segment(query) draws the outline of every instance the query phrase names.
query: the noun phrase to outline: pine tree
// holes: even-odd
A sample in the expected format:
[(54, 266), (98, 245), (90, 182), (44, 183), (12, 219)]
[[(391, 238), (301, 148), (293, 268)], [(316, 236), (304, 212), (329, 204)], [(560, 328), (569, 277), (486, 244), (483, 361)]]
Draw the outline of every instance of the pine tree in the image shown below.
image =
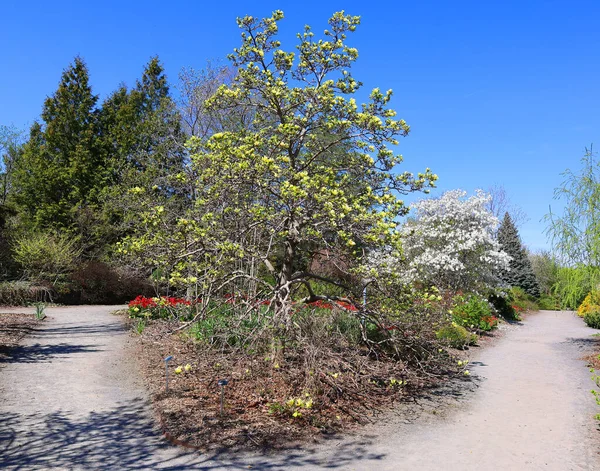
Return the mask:
[(500, 278), (508, 285), (522, 288), (527, 293), (538, 298), (540, 294), (539, 285), (535, 276), (531, 263), (523, 246), (517, 229), (512, 220), (508, 212), (506, 212), (498, 230), (498, 241), (503, 249), (512, 259), (509, 266), (509, 270), (500, 272)]

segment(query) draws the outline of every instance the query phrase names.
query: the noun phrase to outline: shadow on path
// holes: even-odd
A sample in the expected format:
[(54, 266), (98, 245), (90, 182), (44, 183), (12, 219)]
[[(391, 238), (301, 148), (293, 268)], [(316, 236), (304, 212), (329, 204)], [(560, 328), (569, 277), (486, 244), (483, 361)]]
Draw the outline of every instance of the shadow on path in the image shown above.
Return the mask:
[(68, 357), (69, 355), (88, 352), (97, 352), (102, 351), (98, 345), (76, 345), (64, 343), (50, 345), (42, 345), (38, 344), (30, 345), (22, 345), (5, 349), (0, 349), (0, 364), (7, 363), (29, 363), (48, 362), (57, 357)]
[(13, 470), (62, 468), (67, 469), (120, 470), (162, 469), (169, 470), (202, 469), (248, 469), (251, 462), (251, 469), (273, 470), (294, 467), (318, 467), (335, 469), (365, 460), (374, 461), (382, 460), (386, 455), (372, 453), (368, 450), (373, 443), (370, 438), (339, 444), (326, 461), (316, 457), (316, 451), (291, 449), (277, 452), (277, 455), (252, 456), (242, 455), (237, 456), (228, 452), (205, 455), (172, 447), (153, 429), (153, 425), (146, 412), (148, 405), (141, 399), (135, 399), (110, 410), (90, 413), (86, 417), (74, 415), (68, 411), (49, 413), (22, 414), (15, 412), (0, 413), (0, 468)]

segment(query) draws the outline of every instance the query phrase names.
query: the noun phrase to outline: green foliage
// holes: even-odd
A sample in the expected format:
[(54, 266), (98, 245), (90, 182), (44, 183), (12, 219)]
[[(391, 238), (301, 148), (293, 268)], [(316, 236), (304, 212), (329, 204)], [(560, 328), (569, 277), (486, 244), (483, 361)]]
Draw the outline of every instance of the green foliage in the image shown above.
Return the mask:
[[(592, 375), (591, 379), (595, 382), (596, 386), (600, 386), (600, 375), (596, 374), (596, 372), (593, 367), (592, 369), (591, 367), (590, 371)], [(597, 391), (593, 389), (591, 392), (594, 397), (597, 405), (600, 405), (600, 392)], [(594, 417), (595, 419), (600, 421), (600, 414), (596, 414)]]
[(583, 318), (585, 322), (588, 326), (596, 329), (600, 329), (600, 306), (597, 306), (593, 309), (588, 311), (584, 314)]
[(147, 322), (143, 319), (139, 319), (135, 322), (134, 327), (135, 332), (139, 335), (142, 335), (147, 325)]
[(252, 334), (261, 331), (269, 321), (269, 317), (264, 315), (262, 310), (250, 313), (235, 312), (236, 307), (229, 305), (221, 306), (215, 305), (204, 318), (192, 324), (189, 330), (189, 335), (197, 341), (209, 346), (227, 347), (231, 348), (236, 347), (246, 347), (253, 343)]
[(535, 311), (539, 309), (536, 298), (525, 291), (521, 288), (517, 287), (510, 288), (510, 297), (512, 301), (512, 306), (517, 312), (517, 314), (527, 311)]
[(555, 297), (551, 296), (541, 296), (537, 301), (538, 306), (540, 310), (560, 310), (560, 304), (559, 300)]
[(572, 267), (559, 267), (557, 275), (557, 281), (554, 286), (553, 293), (559, 301), (562, 309), (576, 310), (588, 293), (595, 290), (600, 283), (600, 269), (594, 267), (582, 265)]
[(554, 194), (556, 199), (561, 199), (565, 201), (563, 216), (558, 216), (551, 212), (544, 218), (548, 224), (547, 232), (552, 239), (554, 249), (563, 261), (573, 266), (600, 267), (600, 169), (597, 155), (590, 147), (585, 153), (581, 160), (581, 169), (579, 173), (567, 169), (563, 174), (564, 180), (560, 187), (555, 189)]
[(466, 328), (454, 323), (453, 324), (445, 326), (438, 330), (436, 334), (437, 338), (453, 348), (463, 349), (471, 345), (476, 345), (478, 338), (476, 334), (471, 334)]
[(35, 318), (38, 320), (43, 320), (46, 316), (45, 312), (44, 312), (46, 307), (45, 303), (43, 303), (37, 302), (39, 303), (34, 303), (35, 311)]
[(556, 258), (549, 251), (541, 251), (537, 253), (530, 254), (529, 257), (533, 271), (540, 287), (540, 292), (542, 296), (553, 297), (553, 289), (558, 280), (558, 272), (560, 267)]
[[(395, 111), (389, 108), (392, 92), (373, 89), (367, 103), (361, 106), (352, 97), (361, 85), (349, 72), (358, 52), (345, 43), (347, 35), (355, 30), (360, 18), (335, 12), (322, 40), (316, 41), (309, 26), (299, 36), (298, 53), (284, 51), (276, 37), (283, 13), (277, 10), (269, 19), (246, 17), (237, 20), (242, 32), (242, 45), (229, 57), (237, 69), (235, 79), (220, 88), (206, 103), (207, 109), (216, 112), (243, 107), (252, 120), (247, 127), (215, 133), (208, 140), (193, 136), (188, 143), (194, 179), (183, 173), (180, 177), (196, 198), (194, 207), (172, 211), (162, 204), (151, 206), (142, 216), (135, 233), (120, 246), (120, 253), (135, 259), (142, 256), (146, 270), (162, 269), (169, 284), (197, 290), (202, 298), (219, 283), (235, 279), (237, 287), (253, 296), (257, 289), (265, 290), (282, 328), (290, 329), (292, 305), (297, 289), (308, 290), (307, 301), (321, 299), (339, 291), (339, 281), (316, 276), (307, 263), (317, 250), (327, 247), (335, 256), (348, 261), (345, 272), (355, 271), (362, 247), (397, 246), (399, 239), (395, 230), (398, 216), (406, 214), (406, 207), (396, 195), (431, 188), (437, 177), (428, 169), (415, 176), (409, 173), (395, 173), (395, 166), (403, 160), (390, 149), (410, 130), (406, 122), (395, 118)], [(315, 280), (327, 283), (331, 289), (325, 294), (317, 295), (311, 287)], [(345, 285), (345, 292), (360, 291), (355, 282)]]
[(107, 183), (107, 174), (97, 140), (98, 131), (95, 105), (98, 98), (92, 93), (88, 80), (88, 70), (82, 59), (76, 58), (73, 64), (64, 71), (57, 91), (45, 101), (42, 113), (43, 126), (36, 122), (31, 128), (30, 137), (16, 163), (13, 175), (12, 198), (20, 212), (23, 224), (37, 228), (74, 229), (77, 212), (96, 204), (101, 190)]
[(470, 329), (477, 329), (485, 331), (489, 331), (496, 327), (498, 322), (497, 318), (493, 314), (489, 302), (477, 295), (459, 295), (454, 298), (454, 304), (452, 308), (452, 316), (455, 323)]
[(489, 295), (488, 300), (493, 306), (496, 312), (505, 319), (518, 321), (520, 318), (519, 314), (513, 306), (513, 298), (512, 293), (499, 290), (495, 290)]
[(46, 232), (36, 232), (24, 234), (16, 240), (13, 247), (14, 259), (22, 268), (28, 280), (54, 282), (64, 278), (74, 269), (80, 253), (76, 241), (65, 234), (53, 234)]
[(522, 288), (529, 294), (535, 297), (539, 297), (540, 293), (540, 289), (534, 272), (526, 251), (522, 244), (518, 231), (511, 218), (508, 212), (506, 212), (498, 230), (498, 240), (502, 248), (511, 258), (508, 270), (504, 270), (500, 272), (500, 278), (509, 286), (513, 286)]

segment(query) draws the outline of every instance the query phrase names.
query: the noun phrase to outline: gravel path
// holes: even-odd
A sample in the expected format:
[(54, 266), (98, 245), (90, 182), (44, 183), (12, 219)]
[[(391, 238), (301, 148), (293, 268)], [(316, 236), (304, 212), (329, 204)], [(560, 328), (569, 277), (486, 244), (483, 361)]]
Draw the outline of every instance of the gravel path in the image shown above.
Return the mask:
[[(360, 435), (267, 456), (256, 454), (201, 455), (168, 446), (152, 426), (146, 394), (136, 375), (135, 364), (128, 356), (128, 335), (123, 329), (119, 318), (110, 314), (116, 307), (106, 306), (48, 308), (49, 319), (0, 366), (0, 470), (147, 470), (156, 469), (179, 470), (194, 469), (217, 470), (263, 469), (307, 470), (316, 469), (389, 470), (600, 470), (599, 436), (593, 416), (598, 410), (589, 391), (593, 386), (588, 370), (580, 359), (594, 341), (593, 332), (571, 313), (543, 311), (529, 316), (522, 326), (511, 326), (505, 336), (494, 345), (479, 352), (470, 371), (479, 378), (474, 393), (420, 400), (421, 415), (416, 421), (403, 415), (361, 430)], [(440, 401), (450, 404), (440, 408)]]

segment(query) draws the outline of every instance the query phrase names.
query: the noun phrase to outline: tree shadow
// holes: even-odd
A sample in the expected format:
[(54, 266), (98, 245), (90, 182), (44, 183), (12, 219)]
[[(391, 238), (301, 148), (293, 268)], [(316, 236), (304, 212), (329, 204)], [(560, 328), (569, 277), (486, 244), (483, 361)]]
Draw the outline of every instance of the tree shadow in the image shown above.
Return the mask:
[(111, 335), (115, 333), (124, 333), (127, 331), (125, 325), (113, 321), (113, 322), (69, 326), (49, 328), (44, 327), (33, 330), (31, 338), (49, 338), (63, 336), (67, 336), (70, 338), (78, 336), (100, 335)]
[(89, 413), (86, 417), (66, 411), (43, 413), (22, 414), (17, 412), (0, 412), (0, 468), (12, 470), (36, 469), (43, 470), (57, 468), (65, 469), (124, 470), (160, 469), (176, 471), (194, 469), (260, 469), (267, 470), (297, 467), (336, 469), (351, 465), (372, 469), (377, 467), (377, 462), (385, 458), (384, 454), (372, 452), (373, 438), (369, 437), (340, 443), (325, 457), (315, 448), (293, 448), (259, 456), (240, 453), (231, 454), (226, 450), (206, 455), (193, 451), (173, 447), (167, 443), (153, 427), (153, 422), (147, 412), (147, 403), (141, 399), (134, 399), (109, 410)]
[(97, 352), (102, 351), (98, 345), (76, 345), (64, 343), (59, 344), (43, 345), (38, 344), (30, 345), (21, 345), (4, 348), (0, 348), (0, 364), (7, 363), (30, 363), (49, 362), (54, 358), (60, 356), (62, 357), (80, 353), (91, 352)]

